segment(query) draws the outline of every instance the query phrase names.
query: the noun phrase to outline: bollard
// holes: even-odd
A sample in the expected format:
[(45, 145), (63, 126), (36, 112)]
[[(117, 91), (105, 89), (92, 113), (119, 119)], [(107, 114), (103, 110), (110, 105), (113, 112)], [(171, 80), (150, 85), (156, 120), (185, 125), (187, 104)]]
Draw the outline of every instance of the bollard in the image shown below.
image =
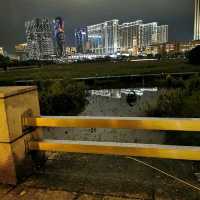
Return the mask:
[(35, 139), (39, 139), (42, 129), (29, 129), (28, 127), (24, 127), (23, 120), (26, 115), (33, 116), (39, 116), (40, 114), (39, 102), (37, 88), (34, 86), (15, 86), (11, 87), (0, 87), (0, 183), (16, 185), (20, 179), (32, 173), (34, 164), (28, 149), (28, 141)]

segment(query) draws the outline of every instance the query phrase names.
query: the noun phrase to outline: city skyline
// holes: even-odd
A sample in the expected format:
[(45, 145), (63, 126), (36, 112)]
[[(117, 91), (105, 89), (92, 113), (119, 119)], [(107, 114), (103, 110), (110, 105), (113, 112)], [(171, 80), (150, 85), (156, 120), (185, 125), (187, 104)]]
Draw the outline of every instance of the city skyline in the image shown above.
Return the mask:
[(9, 52), (13, 51), (15, 43), (21, 43), (25, 41), (25, 37), (24, 22), (35, 17), (48, 17), (53, 18), (59, 15), (63, 17), (66, 23), (65, 27), (67, 46), (74, 45), (74, 30), (77, 28), (92, 24), (98, 23), (116, 18), (123, 22), (132, 21), (139, 19), (143, 20), (147, 23), (153, 21), (157, 21), (161, 24), (166, 24), (170, 25), (169, 40), (193, 40), (194, 3), (193, 1), (183, 0), (171, 1), (173, 0), (151, 0), (151, 4), (148, 0), (134, 0), (136, 1), (126, 0), (121, 4), (119, 0), (100, 1), (94, 0), (77, 0), (59, 1), (59, 5), (55, 0), (50, 0), (39, 2), (39, 0), (28, 2), (28, 3), (24, 0), (20, 0), (16, 2), (12, 2), (9, 0), (1, 4), (3, 4), (0, 9), (0, 21), (1, 25), (0, 34), (1, 37), (0, 42), (0, 46), (2, 46)]
[(112, 20), (103, 22), (99, 24), (95, 24), (93, 25), (87, 26), (87, 34), (88, 42), (90, 47), (89, 52), (100, 55), (104, 54), (107, 55), (115, 55), (118, 53), (122, 53), (128, 55), (134, 55), (136, 56), (145, 52), (149, 48), (153, 45), (157, 45), (164, 44), (168, 42), (168, 25), (161, 25), (157, 22), (146, 23), (141, 20), (139, 20), (132, 22), (122, 23), (117, 18)]

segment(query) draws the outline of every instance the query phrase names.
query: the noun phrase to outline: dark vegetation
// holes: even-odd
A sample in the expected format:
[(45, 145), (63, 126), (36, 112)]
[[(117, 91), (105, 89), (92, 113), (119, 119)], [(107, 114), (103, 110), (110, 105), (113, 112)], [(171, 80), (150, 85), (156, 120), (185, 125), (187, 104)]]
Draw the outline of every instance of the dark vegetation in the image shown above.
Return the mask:
[(10, 60), (9, 57), (5, 57), (2, 55), (0, 55), (0, 67), (4, 69), (6, 71), (9, 64), (10, 64)]
[(199, 65), (200, 63), (200, 45), (199, 45), (193, 49), (189, 52), (188, 52), (186, 56), (188, 59), (189, 63), (196, 65)]
[(117, 61), (112, 61), (89, 63), (80, 63), (62, 64), (58, 65), (58, 64), (35, 66), (30, 66), (25, 68), (17, 69), (8, 68), (8, 70), (4, 72), (0, 72), (0, 81), (3, 82), (3, 81), (8, 82), (23, 80), (37, 80), (60, 79), (67, 79), (89, 77), (109, 76), (122, 75), (149, 74), (161, 73), (192, 72), (200, 72), (200, 65), (194, 65), (190, 64), (183, 60), (162, 60), (160, 61), (145, 61), (141, 62), (121, 61), (115, 62)]
[(41, 114), (44, 115), (59, 115), (63, 116), (68, 115), (76, 115), (80, 113), (84, 108), (87, 103), (86, 98), (85, 86), (83, 83), (79, 83), (70, 81), (62, 81), (50, 82), (46, 81), (48, 82), (40, 82), (39, 85), (39, 91)]
[(40, 67), (42, 66), (55, 64), (55, 62), (50, 60), (38, 61), (40, 60), (30, 60), (22, 61), (16, 60), (12, 60), (8, 57), (1, 55), (0, 56), (0, 68), (1, 68), (5, 71), (7, 71), (10, 67), (11, 69), (13, 68), (28, 67), (35, 66)]
[(161, 89), (160, 93), (156, 101), (151, 103), (147, 103), (146, 112), (147, 114), (151, 116), (162, 117), (200, 117), (200, 104), (200, 79), (199, 75), (195, 75), (190, 79), (186, 81), (181, 80), (177, 80), (169, 76), (167, 78), (165, 81), (166, 83), (166, 89)]
[[(145, 103), (143, 108), (148, 116), (155, 117), (165, 117), (196, 118), (200, 118), (200, 77), (197, 75), (192, 78), (184, 82), (184, 81), (180, 80), (176, 80), (170, 77), (165, 80), (167, 87), (166, 89), (161, 89), (157, 99), (154, 101)], [(166, 143), (168, 144), (191, 145), (195, 145), (200, 146), (200, 137), (199, 133), (189, 132), (191, 133), (173, 132), (168, 132), (166, 135)], [(178, 88), (175, 88), (175, 84), (177, 86), (178, 81)]]
[[(200, 78), (198, 72), (196, 75), (189, 79), (190, 80), (185, 81), (181, 78), (177, 79), (174, 78), (169, 75), (165, 79), (161, 80), (159, 86), (167, 88), (167, 90), (163, 90), (158, 97), (157, 101), (152, 103), (148, 103), (146, 108), (146, 112), (149, 116), (166, 117), (200, 117), (200, 103)], [(200, 64), (200, 46), (197, 46), (197, 47), (188, 52), (187, 56), (189, 63), (196, 65)]]

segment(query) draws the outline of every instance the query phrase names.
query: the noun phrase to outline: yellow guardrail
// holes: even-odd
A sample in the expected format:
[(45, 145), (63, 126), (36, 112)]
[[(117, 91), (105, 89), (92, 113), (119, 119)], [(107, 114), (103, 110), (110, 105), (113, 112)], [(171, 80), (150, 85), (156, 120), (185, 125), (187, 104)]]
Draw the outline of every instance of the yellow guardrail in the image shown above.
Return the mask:
[[(40, 141), (29, 141), (29, 149), (31, 150), (64, 152), (79, 153), (102, 154), (131, 156), (144, 157), (165, 158), (172, 159), (195, 160), (200, 160), (200, 147), (184, 146), (176, 146), (148, 144), (123, 143), (107, 142), (101, 142), (75, 141), (71, 141), (67, 140), (63, 141), (57, 140), (44, 140)], [(200, 131), (200, 119), (171, 118), (155, 118), (113, 117), (53, 117), (42, 116), (38, 117), (31, 117), (25, 118), (24, 122), (26, 126), (41, 127), (59, 127), (82, 128), (127, 128), (134, 129), (153, 130), (176, 131), (191, 131), (195, 132)]]
[(195, 132), (200, 131), (200, 119), (194, 118), (155, 118), (133, 117), (70, 117), (72, 116), (66, 117), (55, 117), (41, 116), (39, 117), (31, 117), (25, 118), (24, 123), (25, 126), (44, 127), (57, 127), (80, 128), (125, 128), (134, 129), (153, 130), (176, 131), (193, 131)]
[(200, 160), (200, 147), (193, 147), (173, 146), (165, 145), (145, 144), (125, 143), (103, 142), (74, 141), (62, 140), (44, 140), (42, 141), (31, 141), (29, 144), (29, 150), (50, 151), (56, 152), (79, 153), (100, 154), (109, 155), (132, 156), (141, 157), (145, 157), (162, 158), (168, 159), (191, 160)]
[[(47, 116), (40, 116), (40, 108), (37, 88), (34, 86), (14, 86), (10, 87), (0, 87), (0, 183), (15, 184), (24, 176), (34, 168), (34, 161), (38, 158), (38, 162), (44, 159), (44, 155), (43, 151), (53, 151), (64, 152), (81, 153), (102, 154), (130, 156), (152, 157), (159, 158), (179, 159), (190, 160), (200, 160), (200, 147), (191, 147), (143, 144), (106, 142), (70, 141), (42, 140), (42, 129), (37, 127), (58, 127), (81, 128), (97, 128), (132, 129), (153, 130), (157, 131), (161, 130), (166, 131), (182, 131), (195, 132), (200, 132), (200, 119), (166, 118), (111, 117), (86, 117), (82, 116), (76, 117), (71, 116), (67, 117)], [(31, 162), (29, 151), (39, 151), (34, 156), (34, 158)]]

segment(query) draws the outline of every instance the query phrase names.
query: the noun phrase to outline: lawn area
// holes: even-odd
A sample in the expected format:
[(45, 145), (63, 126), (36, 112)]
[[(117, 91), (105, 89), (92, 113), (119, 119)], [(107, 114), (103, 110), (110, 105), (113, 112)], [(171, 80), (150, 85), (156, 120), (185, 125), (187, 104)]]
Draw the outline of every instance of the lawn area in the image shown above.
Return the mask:
[(164, 72), (164, 73), (187, 72), (200, 72), (200, 66), (196, 65), (191, 65), (186, 63), (182, 61), (174, 60), (169, 61), (152, 61), (136, 62), (138, 63), (132, 62), (120, 62), (116, 63), (108, 62), (102, 63), (80, 64), (77, 63), (75, 64), (55, 65), (43, 66), (41, 68), (25, 69), (11, 70), (7, 72), (0, 72), (0, 81), (7, 81), (28, 80), (35, 80), (58, 79), (65, 79), (78, 78), (92, 76), (97, 76), (120, 75), (128, 75), (143, 74), (156, 73), (160, 73)]

